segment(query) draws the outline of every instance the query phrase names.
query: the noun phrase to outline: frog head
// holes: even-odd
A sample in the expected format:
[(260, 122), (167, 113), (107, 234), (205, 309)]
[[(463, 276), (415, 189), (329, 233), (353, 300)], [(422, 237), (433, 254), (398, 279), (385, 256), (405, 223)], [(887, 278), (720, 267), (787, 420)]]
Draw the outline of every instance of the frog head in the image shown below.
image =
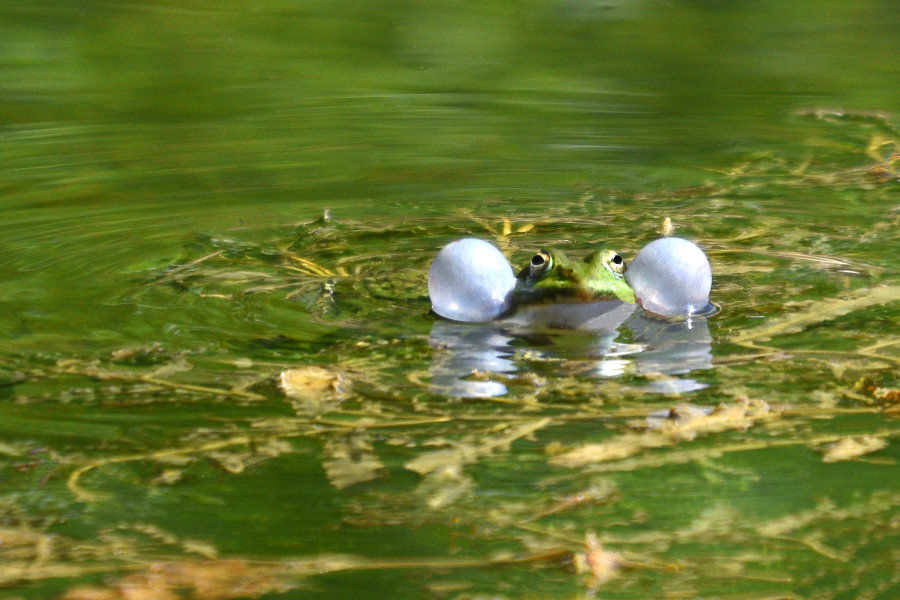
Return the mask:
[(624, 277), (625, 263), (622, 257), (613, 250), (603, 249), (592, 252), (582, 261), (573, 261), (560, 251), (542, 249), (533, 256), (529, 264), (519, 272), (514, 292), (514, 301), (517, 306), (533, 304), (590, 302), (618, 299), (630, 304), (636, 303), (634, 293)]

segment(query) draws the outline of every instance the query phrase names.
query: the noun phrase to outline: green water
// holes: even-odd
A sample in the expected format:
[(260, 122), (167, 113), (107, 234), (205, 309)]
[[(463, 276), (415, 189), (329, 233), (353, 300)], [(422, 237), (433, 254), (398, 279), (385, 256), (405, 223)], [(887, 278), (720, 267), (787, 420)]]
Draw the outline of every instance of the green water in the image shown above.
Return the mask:
[[(0, 257), (0, 584), (10, 598), (119, 598), (129, 588), (151, 597), (238, 598), (894, 598), (900, 594), (898, 447), (898, 162), (889, 157), (900, 151), (899, 14), (890, 2), (499, 2), (366, 3), (269, 1), (244, 6), (209, 3), (7, 2), (0, 10)], [(489, 239), (520, 265), (540, 246), (555, 245), (574, 255), (602, 243), (632, 258), (667, 218), (711, 257), (717, 313), (694, 329), (629, 320), (615, 339), (632, 351), (611, 357), (597, 336), (572, 332), (522, 334), (471, 325), (448, 333), (429, 312), (425, 274), (438, 248), (464, 235)], [(648, 425), (647, 415), (683, 404), (721, 409), (675, 430)], [(451, 364), (450, 380), (497, 382), (499, 395), (461, 399), (436, 383)], [(451, 372), (463, 337), (489, 349), (485, 373)], [(621, 454), (576, 464), (570, 453), (585, 445)], [(646, 343), (655, 334), (695, 352), (689, 360)], [(830, 452), (853, 440), (867, 449), (832, 461)], [(283, 372), (309, 384), (286, 394), (279, 384)], [(592, 548), (595, 574), (573, 567)], [(609, 556), (587, 545), (592, 532)]]

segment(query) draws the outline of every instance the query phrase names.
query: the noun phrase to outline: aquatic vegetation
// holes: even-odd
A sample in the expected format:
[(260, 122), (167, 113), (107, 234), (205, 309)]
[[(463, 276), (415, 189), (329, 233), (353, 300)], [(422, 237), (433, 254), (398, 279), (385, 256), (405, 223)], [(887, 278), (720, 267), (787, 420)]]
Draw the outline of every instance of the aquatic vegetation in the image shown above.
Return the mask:
[[(368, 338), (333, 345), (307, 365), (249, 356), (220, 366), (216, 380), (207, 379), (215, 357), (168, 352), (158, 344), (120, 349), (92, 360), (60, 359), (39, 369), (7, 356), (3, 367), (21, 382), (68, 382), (76, 388), (91, 380), (95, 396), (148, 403), (237, 403), (248, 408), (275, 401), (284, 406), (271, 415), (245, 409), (215, 422), (185, 429), (179, 439), (144, 449), (119, 439), (119, 453), (99, 449), (90, 455), (54, 451), (53, 478), (63, 475), (73, 500), (98, 507), (114, 500), (123, 484), (158, 494), (176, 490), (211, 466), (232, 478), (316, 445), (326, 480), (340, 493), (352, 492), (343, 520), (355, 527), (409, 526), (454, 521), (471, 531), (471, 542), (503, 539), (510, 555), (467, 550), (464, 557), (375, 558), (356, 555), (326, 554), (262, 560), (224, 556), (211, 540), (182, 539), (143, 522), (101, 534), (91, 547), (47, 533), (50, 523), (25, 524), (9, 514), (0, 552), (6, 564), (0, 575), (5, 583), (121, 572), (102, 586), (74, 586), (62, 596), (69, 599), (120, 598), (126, 589), (168, 598), (186, 590), (190, 597), (221, 599), (283, 593), (324, 574), (392, 570), (430, 573), (477, 569), (537, 569), (573, 575), (571, 590), (599, 588), (613, 580), (630, 587), (646, 576), (667, 589), (692, 589), (708, 595), (712, 580), (759, 590), (758, 598), (817, 583), (813, 565), (825, 560), (831, 573), (843, 573), (845, 583), (834, 594), (860, 583), (855, 566), (893, 538), (884, 524), (895, 517), (896, 495), (887, 490), (778, 512), (763, 520), (724, 499), (711, 502), (704, 511), (667, 523), (635, 498), (642, 486), (612, 478), (634, 473), (644, 477), (665, 469), (697, 469), (717, 485), (747, 485), (763, 478), (762, 457), (800, 447), (818, 454), (823, 465), (849, 460), (882, 470), (896, 464), (890, 454), (900, 427), (884, 417), (893, 402), (887, 365), (896, 365), (898, 339), (881, 331), (857, 332), (851, 345), (839, 349), (798, 344), (795, 338), (828, 323), (897, 303), (897, 286), (888, 283), (788, 305), (758, 325), (739, 328), (722, 337), (731, 350), (716, 357), (720, 378), (735, 383), (781, 376), (777, 365), (791, 355), (806, 365), (808, 382), (825, 378), (813, 388), (823, 402), (811, 403), (801, 394), (762, 396), (724, 386), (689, 403), (677, 397), (646, 402), (631, 380), (602, 382), (585, 375), (578, 361), (550, 361), (539, 354), (520, 358), (542, 377), (509, 376), (510, 393), (486, 403), (448, 403), (408, 368), (408, 351), (422, 344), (415, 335), (406, 339)], [(174, 289), (214, 302), (222, 295), (280, 293), (295, 299), (297, 290), (332, 277), (361, 290), (380, 263), (360, 263), (354, 271), (308, 261), (301, 275), (278, 274), (299, 262), (288, 254), (271, 263), (268, 253), (245, 248), (233, 264), (223, 259), (226, 252), (207, 253), (148, 282), (145, 294), (180, 281)], [(488, 473), (515, 467), (536, 487), (513, 498), (491, 497)], [(3, 451), (8, 465), (23, 465), (30, 448), (10, 446)], [(338, 315), (314, 302), (301, 305), (319, 318), (348, 319)], [(407, 471), (418, 479), (397, 489), (387, 483)], [(393, 298), (415, 297), (415, 291), (393, 282)], [(558, 439), (557, 431), (583, 431), (584, 439)], [(842, 541), (848, 527), (858, 539), (851, 547)], [(366, 311), (350, 309), (350, 326), (366, 329), (352, 320)], [(279, 276), (285, 287), (266, 286), (262, 282)], [(183, 556), (159, 563), (158, 556), (174, 552)], [(886, 383), (856, 385), (860, 376)], [(710, 244), (727, 248), (746, 239)], [(898, 585), (889, 575), (879, 586)], [(20, 405), (39, 400), (23, 394)], [(413, 277), (405, 286), (422, 285)]]

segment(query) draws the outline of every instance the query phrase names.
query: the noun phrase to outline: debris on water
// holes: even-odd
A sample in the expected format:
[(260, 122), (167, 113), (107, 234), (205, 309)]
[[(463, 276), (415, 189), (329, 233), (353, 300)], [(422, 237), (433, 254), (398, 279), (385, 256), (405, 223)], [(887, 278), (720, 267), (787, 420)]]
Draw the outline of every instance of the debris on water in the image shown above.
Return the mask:
[(110, 358), (115, 362), (130, 364), (148, 364), (157, 363), (161, 361), (171, 359), (171, 354), (167, 352), (161, 343), (156, 342), (147, 345), (131, 346), (115, 350), (110, 353)]
[(323, 450), (324, 455), (323, 466), (329, 482), (338, 489), (344, 489), (358, 483), (373, 480), (383, 472), (384, 465), (374, 451), (371, 437), (365, 432), (352, 432), (346, 435), (333, 437), (326, 441)]
[(551, 515), (561, 513), (590, 504), (597, 505), (612, 504), (621, 500), (621, 493), (618, 487), (611, 481), (607, 479), (602, 479), (583, 490), (569, 495), (562, 499), (556, 501), (548, 507), (528, 518), (525, 522), (535, 521)]
[(446, 508), (465, 496), (476, 488), (476, 483), (474, 479), (464, 473), (461, 465), (449, 465), (443, 468), (438, 469), (426, 475), (415, 491), (416, 496), (420, 497), (430, 509), (437, 510)]
[(682, 425), (696, 419), (707, 417), (714, 411), (713, 407), (705, 407), (686, 404), (682, 404), (671, 408), (653, 412), (647, 417), (646, 422), (647, 426), (652, 429), (662, 429), (673, 424), (678, 424)]
[(770, 319), (759, 327), (745, 329), (732, 336), (729, 341), (739, 345), (758, 340), (767, 340), (774, 336), (798, 332), (811, 325), (828, 321), (860, 309), (900, 301), (900, 285), (879, 285), (871, 288), (857, 290), (848, 294), (842, 298), (829, 298), (812, 302), (804, 309), (798, 312)]
[(646, 431), (639, 433), (627, 432), (598, 443), (585, 444), (566, 452), (551, 457), (550, 464), (575, 468), (628, 458), (644, 450), (672, 445), (679, 442), (692, 441), (698, 436), (732, 430), (745, 430), (760, 421), (776, 416), (764, 401), (741, 399), (733, 403), (723, 403), (712, 409), (687, 405), (680, 405), (666, 410), (653, 412), (645, 421)]
[(307, 365), (283, 370), (278, 377), (279, 387), (286, 396), (291, 399), (295, 409), (300, 414), (317, 414), (338, 404), (352, 389), (352, 383), (343, 371), (330, 367), (315, 365)]
[(672, 235), (675, 231), (675, 227), (670, 217), (665, 217), (658, 230), (659, 235), (664, 237), (668, 237)]
[(553, 420), (545, 418), (507, 427), (497, 436), (482, 438), (477, 443), (467, 444), (456, 444), (453, 449), (439, 450), (425, 453), (407, 462), (404, 466), (408, 469), (423, 475), (427, 474), (444, 467), (468, 464), (474, 463), (483, 457), (504, 449), (508, 448), (511, 443), (521, 438), (529, 436), (550, 424)]
[(589, 530), (585, 536), (585, 552), (577, 553), (574, 558), (575, 573), (590, 573), (594, 580), (592, 586), (599, 586), (617, 576), (623, 567), (624, 562), (619, 554), (604, 549), (595, 532)]
[(853, 437), (845, 437), (834, 443), (827, 445), (823, 452), (823, 462), (828, 463), (855, 459), (859, 457), (885, 448), (888, 444), (886, 439), (865, 435)]
[(284, 566), (278, 564), (259, 563), (237, 559), (220, 560), (167, 562), (152, 563), (142, 570), (123, 577), (107, 587), (83, 586), (73, 587), (62, 596), (62, 600), (120, 600), (126, 598), (140, 598), (164, 600), (172, 600), (182, 597), (184, 592), (190, 592), (189, 597), (210, 600), (229, 600), (239, 598), (256, 598), (264, 595), (285, 593), (297, 585), (287, 580)]

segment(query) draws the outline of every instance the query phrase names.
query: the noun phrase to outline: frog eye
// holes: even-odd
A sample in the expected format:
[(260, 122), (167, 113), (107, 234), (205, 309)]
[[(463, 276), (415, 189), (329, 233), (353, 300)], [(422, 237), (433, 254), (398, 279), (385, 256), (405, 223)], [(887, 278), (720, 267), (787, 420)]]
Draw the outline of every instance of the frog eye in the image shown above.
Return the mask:
[(532, 278), (537, 278), (541, 276), (551, 268), (552, 264), (552, 259), (548, 252), (541, 250), (532, 257), (530, 264), (530, 274)]
[(623, 258), (618, 254), (614, 252), (610, 252), (605, 258), (604, 263), (607, 269), (618, 275), (623, 275), (625, 268), (625, 264)]

